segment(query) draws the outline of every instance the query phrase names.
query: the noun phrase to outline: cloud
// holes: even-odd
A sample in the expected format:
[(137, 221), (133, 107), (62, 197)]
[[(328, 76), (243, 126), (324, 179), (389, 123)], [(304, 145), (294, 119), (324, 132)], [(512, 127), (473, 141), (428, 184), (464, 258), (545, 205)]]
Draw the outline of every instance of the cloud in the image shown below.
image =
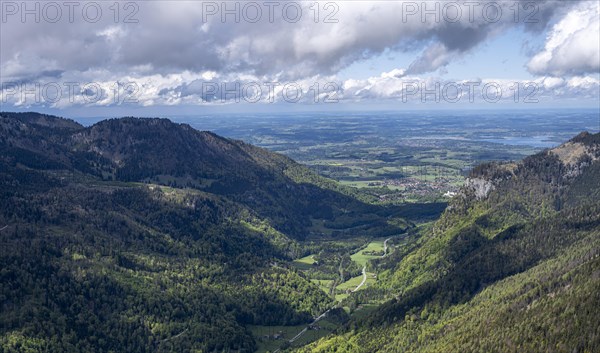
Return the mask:
[[(600, 79), (589, 76), (578, 76), (572, 77), (567, 80), (559, 77), (546, 76), (537, 78), (533, 80), (523, 80), (495, 79), (491, 78), (466, 80), (450, 80), (432, 76), (426, 77), (405, 74), (403, 70), (396, 70), (362, 80), (349, 79), (343, 82), (339, 94), (339, 100), (356, 102), (370, 100), (389, 101), (401, 103), (421, 103), (425, 102), (434, 103), (459, 104), (484, 103), (490, 104), (496, 103), (515, 103), (525, 106), (538, 103), (549, 103), (562, 100), (579, 99), (583, 98), (595, 100), (599, 100)], [(399, 71), (401, 75), (394, 74)]]
[(460, 52), (449, 50), (443, 43), (434, 43), (424, 50), (422, 54), (415, 60), (411, 63), (407, 71), (408, 74), (420, 74), (434, 71), (447, 65), (451, 61), (453, 57), (458, 56)]
[[(503, 103), (539, 103), (583, 98), (598, 101), (599, 97), (600, 79), (590, 76), (575, 76), (567, 79), (551, 76), (540, 77), (531, 81), (484, 78), (471, 80), (451, 80), (436, 76), (410, 75), (403, 69), (395, 69), (364, 79), (351, 79), (341, 80), (334, 75), (326, 76), (316, 75), (292, 81), (281, 80), (276, 83), (263, 76), (230, 74), (220, 74), (209, 71), (198, 73), (187, 71), (175, 74), (157, 74), (120, 76), (105, 72), (89, 73), (89, 77), (104, 77), (103, 80), (83, 81), (72, 90), (52, 80), (51, 75), (43, 79), (37, 93), (40, 99), (31, 93), (33, 87), (28, 85), (26, 94), (17, 87), (5, 87), (0, 92), (0, 101), (16, 107), (28, 107), (40, 105), (50, 108), (91, 107), (206, 106), (213, 106), (237, 103), (242, 104), (270, 104), (291, 103), (304, 104), (377, 102), (410, 103), (470, 104), (475, 103), (492, 104), (496, 102)], [(67, 75), (64, 82), (75, 82), (75, 77)], [(57, 95), (56, 88), (62, 89)]]
[[(399, 1), (354, 1), (318, 2), (318, 16), (313, 1), (299, 1), (303, 15), (296, 21), (289, 21), (283, 11), (286, 1), (274, 8), (273, 19), (264, 6), (261, 19), (253, 23), (239, 13), (239, 22), (231, 15), (223, 17), (224, 4), (231, 9), (238, 4), (241, 10), (248, 2), (154, 1), (136, 2), (135, 13), (122, 7), (116, 22), (111, 2), (100, 2), (104, 16), (96, 22), (81, 19), (81, 7), (75, 12), (75, 21), (64, 19), (55, 23), (29, 20), (23, 23), (19, 15), (9, 17), (0, 34), (0, 68), (3, 82), (47, 84), (77, 82), (82, 88), (48, 104), (53, 107), (86, 106), (112, 106), (122, 104), (138, 104), (142, 106), (187, 104), (196, 105), (230, 103), (232, 97), (250, 95), (257, 89), (247, 84), (259, 83), (263, 91), (258, 102), (282, 101), (286, 83), (297, 85), (307, 93), (316, 83), (320, 90), (303, 96), (299, 101), (308, 103), (333, 97), (342, 101), (399, 99), (406, 88), (406, 82), (431, 83), (447, 81), (423, 76), (442, 72), (445, 66), (507, 29), (518, 26), (530, 31), (541, 31), (558, 18), (565, 17), (553, 26), (545, 50), (530, 62), (530, 70), (543, 76), (539, 86), (549, 95), (553, 88), (565, 97), (580, 92), (587, 94), (599, 84), (586, 74), (597, 71), (598, 48), (588, 42), (598, 42), (598, 5), (594, 9), (590, 2), (538, 1), (535, 23), (513, 18), (514, 1), (480, 1), (470, 17), (468, 7), (460, 0), (461, 16), (455, 21), (444, 10), (449, 2)], [(337, 80), (336, 73), (351, 64), (387, 52), (419, 53), (410, 65), (366, 79)], [(27, 106), (27, 100), (9, 89), (0, 94), (13, 104)], [(482, 12), (489, 5), (491, 14), (498, 4), (503, 14), (497, 20)], [(216, 14), (208, 16), (206, 10), (211, 3), (219, 8)], [(223, 84), (229, 84), (235, 94), (226, 94)], [(125, 17), (132, 13), (136, 23), (126, 23)], [(282, 83), (271, 90), (267, 87), (270, 82)], [(135, 102), (122, 102), (129, 96), (135, 96)], [(114, 88), (120, 92), (115, 100)], [(435, 14), (426, 14), (432, 8)], [(219, 89), (213, 93), (215, 83)], [(582, 42), (587, 38), (587, 48)], [(521, 8), (530, 2), (524, 1)]]
[(544, 49), (533, 57), (529, 62), (527, 66), (530, 72), (542, 75), (547, 74), (559, 76), (563, 75), (574, 76), (600, 72), (600, 3), (596, 1), (585, 1), (566, 15), (561, 21), (554, 25), (547, 38)]
[[(277, 3), (272, 12), (258, 1), (263, 15), (255, 22), (249, 21), (249, 10), (244, 11), (246, 2), (180, 1), (158, 1), (136, 2), (137, 10), (132, 14), (137, 23), (125, 23), (126, 15), (133, 13), (121, 7), (116, 23), (112, 3), (101, 2), (103, 15), (96, 23), (81, 19), (82, 5), (76, 9), (74, 22), (68, 21), (66, 8), (60, 21), (53, 23), (43, 20), (36, 24), (31, 17), (22, 24), (19, 14), (8, 17), (2, 28), (2, 51), (0, 55), (3, 77), (10, 78), (33, 75), (33, 70), (79, 71), (109, 69), (114, 72), (130, 73), (134, 69), (151, 67), (154, 73), (165, 74), (187, 71), (199, 72), (209, 70), (225, 73), (250, 73), (258, 75), (273, 75), (293, 79), (319, 74), (332, 74), (352, 63), (389, 50), (409, 51), (426, 46), (425, 50), (408, 71), (416, 73), (436, 70), (506, 28), (522, 25), (532, 30), (541, 28), (565, 7), (572, 6), (572, 2), (542, 1), (538, 3), (539, 11), (534, 24), (515, 21), (510, 9), (514, 1), (482, 1), (473, 10), (473, 17), (465, 4), (460, 6), (461, 16), (456, 20), (446, 2), (384, 1), (359, 1), (317, 2), (318, 12), (313, 1), (291, 2), (301, 5), (302, 16), (296, 22), (288, 21), (295, 8), (285, 10), (287, 2)], [(482, 14), (488, 3), (501, 5), (502, 15), (494, 22)], [(209, 15), (208, 8), (217, 5), (216, 14)], [(227, 14), (226, 10), (234, 9), (238, 5), (237, 15)], [(496, 6), (491, 6), (486, 13), (492, 13)], [(432, 9), (436, 14), (426, 15)]]

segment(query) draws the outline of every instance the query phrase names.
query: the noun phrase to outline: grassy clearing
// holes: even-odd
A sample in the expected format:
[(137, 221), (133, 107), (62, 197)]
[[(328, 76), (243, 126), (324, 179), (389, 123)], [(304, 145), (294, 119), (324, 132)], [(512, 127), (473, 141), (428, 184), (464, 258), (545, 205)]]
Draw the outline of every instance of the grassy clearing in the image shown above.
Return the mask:
[(369, 260), (381, 257), (381, 255), (371, 255), (367, 253), (375, 252), (383, 254), (383, 243), (385, 239), (377, 239), (368, 244), (367, 247), (352, 255), (351, 254), (351, 259), (355, 262), (361, 266), (365, 266)]
[(294, 260), (293, 265), (297, 268), (301, 270), (307, 270), (311, 268), (312, 266), (316, 261), (314, 258), (314, 254), (312, 254), (302, 258)]
[[(250, 326), (250, 329), (257, 342), (259, 348), (257, 352), (266, 352), (273, 351), (279, 348), (304, 329), (308, 325), (300, 325), (298, 326)], [(317, 340), (331, 333), (336, 327), (335, 323), (329, 322), (326, 318), (318, 322), (318, 328), (314, 328), (306, 331), (299, 339), (292, 344), (292, 347), (298, 347)], [(351, 259), (361, 266), (365, 266), (369, 260), (380, 257), (382, 255), (369, 255), (370, 252), (383, 253), (383, 243), (386, 238), (374, 239), (363, 249), (351, 255)], [(363, 275), (361, 274), (335, 287), (335, 299), (338, 303), (349, 296), (351, 291), (355, 289), (363, 280)], [(315, 262), (314, 253), (293, 261), (293, 265), (300, 270), (305, 271), (313, 268)], [(310, 280), (328, 295), (334, 280), (315, 279)], [(367, 280), (360, 290), (367, 288), (376, 282), (376, 276), (372, 273), (367, 273)], [(354, 241), (357, 248), (367, 240), (363, 238), (357, 238)], [(366, 311), (371, 309), (366, 307), (360, 310)]]
[(314, 254), (312, 254), (299, 259), (298, 259), (293, 262), (296, 262), (311, 265), (317, 261), (314, 258)]
[(339, 183), (343, 185), (348, 186), (359, 188), (378, 187), (380, 186), (372, 185), (368, 185), (371, 183), (376, 183), (381, 181), (379, 180), (374, 179), (376, 180), (363, 180), (355, 181), (341, 180)]
[[(376, 179), (372, 180), (365, 180), (355, 181), (341, 180), (339, 183), (343, 185), (358, 188), (380, 188), (383, 186), (379, 184), (383, 181), (381, 180)], [(399, 185), (387, 185), (388, 190), (397, 190), (401, 191), (405, 190), (405, 186)]]
[(367, 279), (365, 283), (359, 290), (362, 290), (367, 288), (371, 286), (376, 283), (377, 279), (376, 278), (376, 274), (368, 272), (367, 273)]
[(350, 295), (346, 293), (340, 293), (335, 295), (335, 300), (338, 302), (340, 302), (345, 299)]
[(336, 287), (336, 289), (341, 291), (352, 290), (356, 288), (362, 281), (363, 278), (362, 273), (360, 276), (354, 277), (345, 282), (342, 283)]
[(337, 325), (326, 318), (324, 318), (317, 323), (314, 328), (309, 330), (291, 345), (294, 347), (298, 347), (309, 343), (317, 340), (329, 334), (334, 331), (337, 327)]
[(369, 303), (371, 304), (362, 304), (356, 309), (352, 312), (352, 317), (356, 319), (359, 319), (367, 317), (370, 313), (376, 310), (379, 306), (379, 304), (375, 304)]
[(292, 338), (303, 329), (307, 326), (306, 325), (288, 326), (258, 326), (250, 325), (248, 327), (257, 342), (258, 348), (257, 352), (272, 352), (279, 348), (287, 341)]
[[(302, 331), (308, 324), (293, 326), (258, 326), (252, 325), (248, 327), (255, 339), (258, 346), (257, 353), (273, 352), (279, 348), (292, 338)], [(292, 347), (298, 347), (317, 340), (330, 334), (337, 328), (336, 324), (324, 318), (317, 323), (313, 328), (308, 330), (292, 344)]]

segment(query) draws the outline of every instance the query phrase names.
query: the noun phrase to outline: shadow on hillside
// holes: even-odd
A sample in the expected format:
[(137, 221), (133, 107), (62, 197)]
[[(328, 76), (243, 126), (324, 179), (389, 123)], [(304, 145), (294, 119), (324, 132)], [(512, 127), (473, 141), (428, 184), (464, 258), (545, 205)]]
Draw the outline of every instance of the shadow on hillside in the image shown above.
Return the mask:
[(475, 226), (464, 229), (448, 243), (441, 262), (451, 262), (449, 272), (436, 281), (425, 283), (382, 305), (374, 315), (363, 322), (368, 327), (388, 324), (403, 320), (406, 314), (415, 309), (419, 310), (426, 304), (432, 304), (444, 308), (467, 302), (486, 287), (506, 277), (526, 271), (544, 260), (556, 255), (572, 244), (586, 236), (586, 232), (596, 230), (600, 222), (600, 206), (592, 204), (566, 210), (552, 217), (527, 224), (513, 225), (491, 239), (484, 237)]

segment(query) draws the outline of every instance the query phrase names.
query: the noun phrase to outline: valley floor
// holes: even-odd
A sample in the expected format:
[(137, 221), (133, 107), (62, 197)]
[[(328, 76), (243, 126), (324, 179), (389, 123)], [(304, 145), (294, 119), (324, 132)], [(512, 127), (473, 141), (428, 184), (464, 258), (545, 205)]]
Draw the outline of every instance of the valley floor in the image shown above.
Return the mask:
[[(381, 302), (375, 301), (361, 305), (356, 308), (349, 308), (347, 300), (357, 293), (374, 285), (377, 281), (377, 274), (368, 268), (371, 260), (382, 258), (392, 252), (395, 247), (390, 243), (402, 236), (384, 238), (376, 238), (368, 242), (350, 254), (350, 259), (357, 265), (362, 267), (360, 275), (352, 277), (340, 283), (339, 280), (327, 280), (311, 278), (323, 291), (332, 297), (332, 306), (317, 317), (309, 325), (283, 326), (255, 326), (249, 327), (258, 343), (258, 353), (273, 352), (279, 352), (282, 347), (300, 347), (317, 340), (330, 334), (341, 324), (328, 318), (328, 313), (337, 308), (341, 308), (352, 317), (360, 317), (375, 309)], [(316, 254), (311, 254), (293, 261), (296, 268), (309, 278), (312, 273), (308, 270), (318, 262), (315, 260)]]

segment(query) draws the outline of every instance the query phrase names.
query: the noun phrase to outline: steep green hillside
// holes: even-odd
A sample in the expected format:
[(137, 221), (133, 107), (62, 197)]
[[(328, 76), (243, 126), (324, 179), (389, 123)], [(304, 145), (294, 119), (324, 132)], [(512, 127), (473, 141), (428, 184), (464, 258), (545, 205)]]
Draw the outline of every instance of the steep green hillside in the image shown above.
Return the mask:
[(276, 229), (300, 240), (311, 235), (341, 237), (369, 233), (379, 235), (396, 234), (404, 228), (390, 225), (389, 220), (407, 213), (401, 208), (382, 208), (363, 203), (351, 196), (351, 192), (319, 176), (288, 158), (238, 141), (226, 139), (209, 132), (200, 132), (184, 124), (175, 124), (166, 119), (148, 119), (128, 118), (107, 120), (86, 128), (63, 119), (31, 113), (24, 114), (2, 113), (2, 152), (12, 162), (36, 169), (67, 170), (76, 171), (105, 180), (148, 182), (176, 187), (187, 187), (226, 197), (235, 202), (246, 206), (271, 223)]
[(600, 303), (600, 206), (598, 202), (600, 153), (599, 135), (583, 133), (564, 145), (527, 158), (521, 162), (512, 164), (488, 164), (475, 169), (460, 194), (453, 200), (442, 218), (422, 234), (411, 250), (394, 252), (386, 261), (388, 269), (383, 271), (375, 288), (363, 291), (362, 301), (388, 296), (393, 298), (365, 318), (352, 322), (340, 336), (322, 340), (302, 350), (320, 352), (600, 352), (600, 321), (596, 315)]
[(161, 119), (114, 119), (86, 128), (72, 121), (33, 113), (0, 113), (0, 352), (173, 352), (254, 351), (257, 346), (249, 325), (295, 325), (308, 322), (331, 306), (331, 298), (288, 263), (302, 252), (302, 239), (383, 233), (399, 234), (409, 225), (398, 217), (402, 210), (365, 204), (339, 191), (334, 183), (319, 177), (289, 159), (243, 143)]

